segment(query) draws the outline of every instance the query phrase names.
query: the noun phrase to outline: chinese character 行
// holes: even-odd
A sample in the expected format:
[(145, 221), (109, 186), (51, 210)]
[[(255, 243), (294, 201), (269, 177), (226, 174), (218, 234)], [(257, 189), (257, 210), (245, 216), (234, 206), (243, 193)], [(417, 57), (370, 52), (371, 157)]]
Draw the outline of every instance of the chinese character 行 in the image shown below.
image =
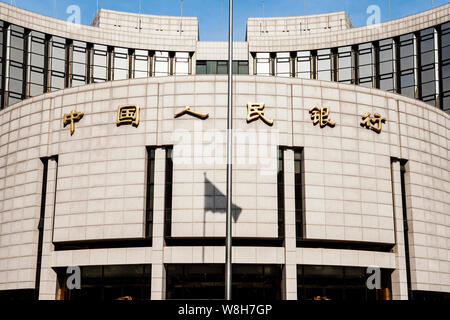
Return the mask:
[(320, 127), (322, 128), (327, 125), (333, 127), (336, 123), (330, 120), (329, 117), (329, 107), (325, 107), (321, 108), (315, 106), (311, 108), (310, 107), (309, 113), (311, 113), (311, 120), (313, 120), (313, 124), (315, 125), (320, 122)]
[[(380, 133), (382, 129), (382, 125), (386, 120), (386, 118), (384, 118), (378, 113), (374, 113), (373, 117), (371, 117), (371, 113), (367, 112), (362, 115), (362, 120), (360, 124), (362, 126), (372, 130), (378, 133)], [(372, 125), (377, 123), (377, 126)]]
[(246, 119), (248, 123), (257, 119), (260, 118), (268, 125), (273, 125), (274, 120), (265, 118), (263, 108), (264, 110), (265, 104), (263, 103), (248, 103), (247, 106), (248, 110), (247, 117)]
[(116, 123), (118, 126), (122, 124), (131, 124), (137, 127), (139, 124), (140, 116), (139, 111), (140, 113), (139, 107), (136, 105), (123, 105), (118, 107), (117, 115), (117, 119)]
[(64, 118), (63, 123), (64, 127), (68, 124), (70, 123), (70, 132), (72, 136), (75, 130), (75, 122), (78, 122), (84, 115), (84, 113), (82, 112), (77, 112), (75, 109), (70, 112), (71, 113), (64, 114)]
[(205, 119), (208, 118), (209, 114), (208, 113), (204, 114), (199, 113), (195, 112), (190, 109), (190, 106), (186, 106), (184, 109), (179, 112), (175, 114), (174, 118), (177, 118), (182, 116), (185, 114), (189, 114), (195, 117), (197, 117), (201, 119)]

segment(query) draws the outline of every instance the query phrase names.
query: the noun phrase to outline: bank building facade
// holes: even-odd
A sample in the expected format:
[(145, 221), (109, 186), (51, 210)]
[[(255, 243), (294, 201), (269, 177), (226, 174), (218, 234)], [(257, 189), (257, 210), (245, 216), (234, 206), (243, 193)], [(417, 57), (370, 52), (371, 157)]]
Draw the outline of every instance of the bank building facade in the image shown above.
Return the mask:
[[(90, 26), (76, 25), (0, 3), (0, 300), (222, 299), (224, 295), (226, 186), (227, 42), (199, 42), (198, 18), (159, 16), (100, 10)], [(276, 18), (248, 18), (245, 42), (234, 42), (233, 71), (234, 136), (232, 222), (233, 299), (259, 299), (372, 301), (377, 300), (448, 300), (450, 292), (450, 4), (377, 25), (354, 28), (345, 12)], [(80, 289), (71, 287), (70, 276), (79, 275)]]

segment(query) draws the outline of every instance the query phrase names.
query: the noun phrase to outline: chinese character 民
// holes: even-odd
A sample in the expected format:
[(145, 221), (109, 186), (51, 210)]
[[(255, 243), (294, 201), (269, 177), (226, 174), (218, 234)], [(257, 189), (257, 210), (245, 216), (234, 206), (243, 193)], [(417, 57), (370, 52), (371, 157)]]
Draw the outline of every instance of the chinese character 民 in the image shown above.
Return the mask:
[[(380, 133), (382, 129), (382, 125), (386, 120), (386, 118), (383, 118), (380, 114), (376, 113), (374, 113), (373, 117), (371, 117), (371, 113), (367, 112), (362, 115), (362, 120), (360, 124), (362, 126), (372, 130), (378, 133)], [(372, 125), (374, 124), (378, 124), (376, 126)]]
[(322, 128), (327, 125), (333, 127), (336, 123), (330, 120), (329, 117), (329, 107), (325, 107), (321, 108), (314, 106), (309, 111), (310, 114), (311, 112), (311, 119), (313, 120), (313, 124), (315, 125), (320, 122), (320, 127), (323, 127)]
[(71, 113), (65, 114), (64, 113), (64, 118), (63, 123), (64, 127), (68, 124), (70, 123), (70, 132), (72, 136), (75, 130), (75, 122), (78, 122), (84, 115), (84, 113), (82, 112), (77, 112), (75, 109), (70, 112)]
[(248, 110), (247, 117), (246, 119), (248, 123), (257, 119), (260, 118), (268, 125), (272, 125), (274, 121), (265, 117), (263, 109), (264, 109), (265, 105), (264, 103), (248, 103), (247, 106)]
[(208, 113), (204, 114), (199, 113), (195, 112), (190, 109), (190, 106), (186, 106), (184, 109), (177, 113), (176, 113), (174, 117), (177, 118), (182, 116), (185, 114), (189, 114), (195, 117), (197, 117), (201, 119), (205, 119), (208, 118), (209, 114)]
[(136, 105), (121, 105), (123, 106), (119, 106), (117, 113), (117, 119), (116, 123), (118, 126), (122, 124), (131, 124), (137, 127), (139, 124), (140, 117), (139, 112), (139, 107)]

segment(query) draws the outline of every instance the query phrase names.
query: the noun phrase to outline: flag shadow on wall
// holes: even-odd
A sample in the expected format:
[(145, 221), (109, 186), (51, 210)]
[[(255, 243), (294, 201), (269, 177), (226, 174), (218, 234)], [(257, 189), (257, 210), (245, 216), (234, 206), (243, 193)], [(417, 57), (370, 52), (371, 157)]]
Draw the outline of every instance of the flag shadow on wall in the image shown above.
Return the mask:
[[(206, 176), (206, 173), (204, 173), (204, 182), (205, 188), (204, 199), (204, 212), (222, 213), (226, 215), (226, 196), (218, 189), (214, 185)], [(232, 217), (234, 222), (238, 220), (240, 213), (241, 215), (242, 208), (232, 203)]]

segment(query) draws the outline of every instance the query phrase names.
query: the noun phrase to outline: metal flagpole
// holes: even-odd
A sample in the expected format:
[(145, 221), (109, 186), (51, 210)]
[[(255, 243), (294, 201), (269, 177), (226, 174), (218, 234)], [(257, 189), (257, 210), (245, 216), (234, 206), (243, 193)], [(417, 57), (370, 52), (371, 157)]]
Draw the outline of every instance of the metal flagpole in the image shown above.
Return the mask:
[(232, 132), (232, 69), (233, 47), (233, 0), (229, 0), (229, 28), (228, 51), (228, 102), (227, 125), (227, 190), (226, 194), (227, 198), (226, 227), (226, 255), (225, 278), (225, 300), (231, 300), (232, 282), (231, 248), (232, 246), (232, 191), (232, 141), (233, 137)]

